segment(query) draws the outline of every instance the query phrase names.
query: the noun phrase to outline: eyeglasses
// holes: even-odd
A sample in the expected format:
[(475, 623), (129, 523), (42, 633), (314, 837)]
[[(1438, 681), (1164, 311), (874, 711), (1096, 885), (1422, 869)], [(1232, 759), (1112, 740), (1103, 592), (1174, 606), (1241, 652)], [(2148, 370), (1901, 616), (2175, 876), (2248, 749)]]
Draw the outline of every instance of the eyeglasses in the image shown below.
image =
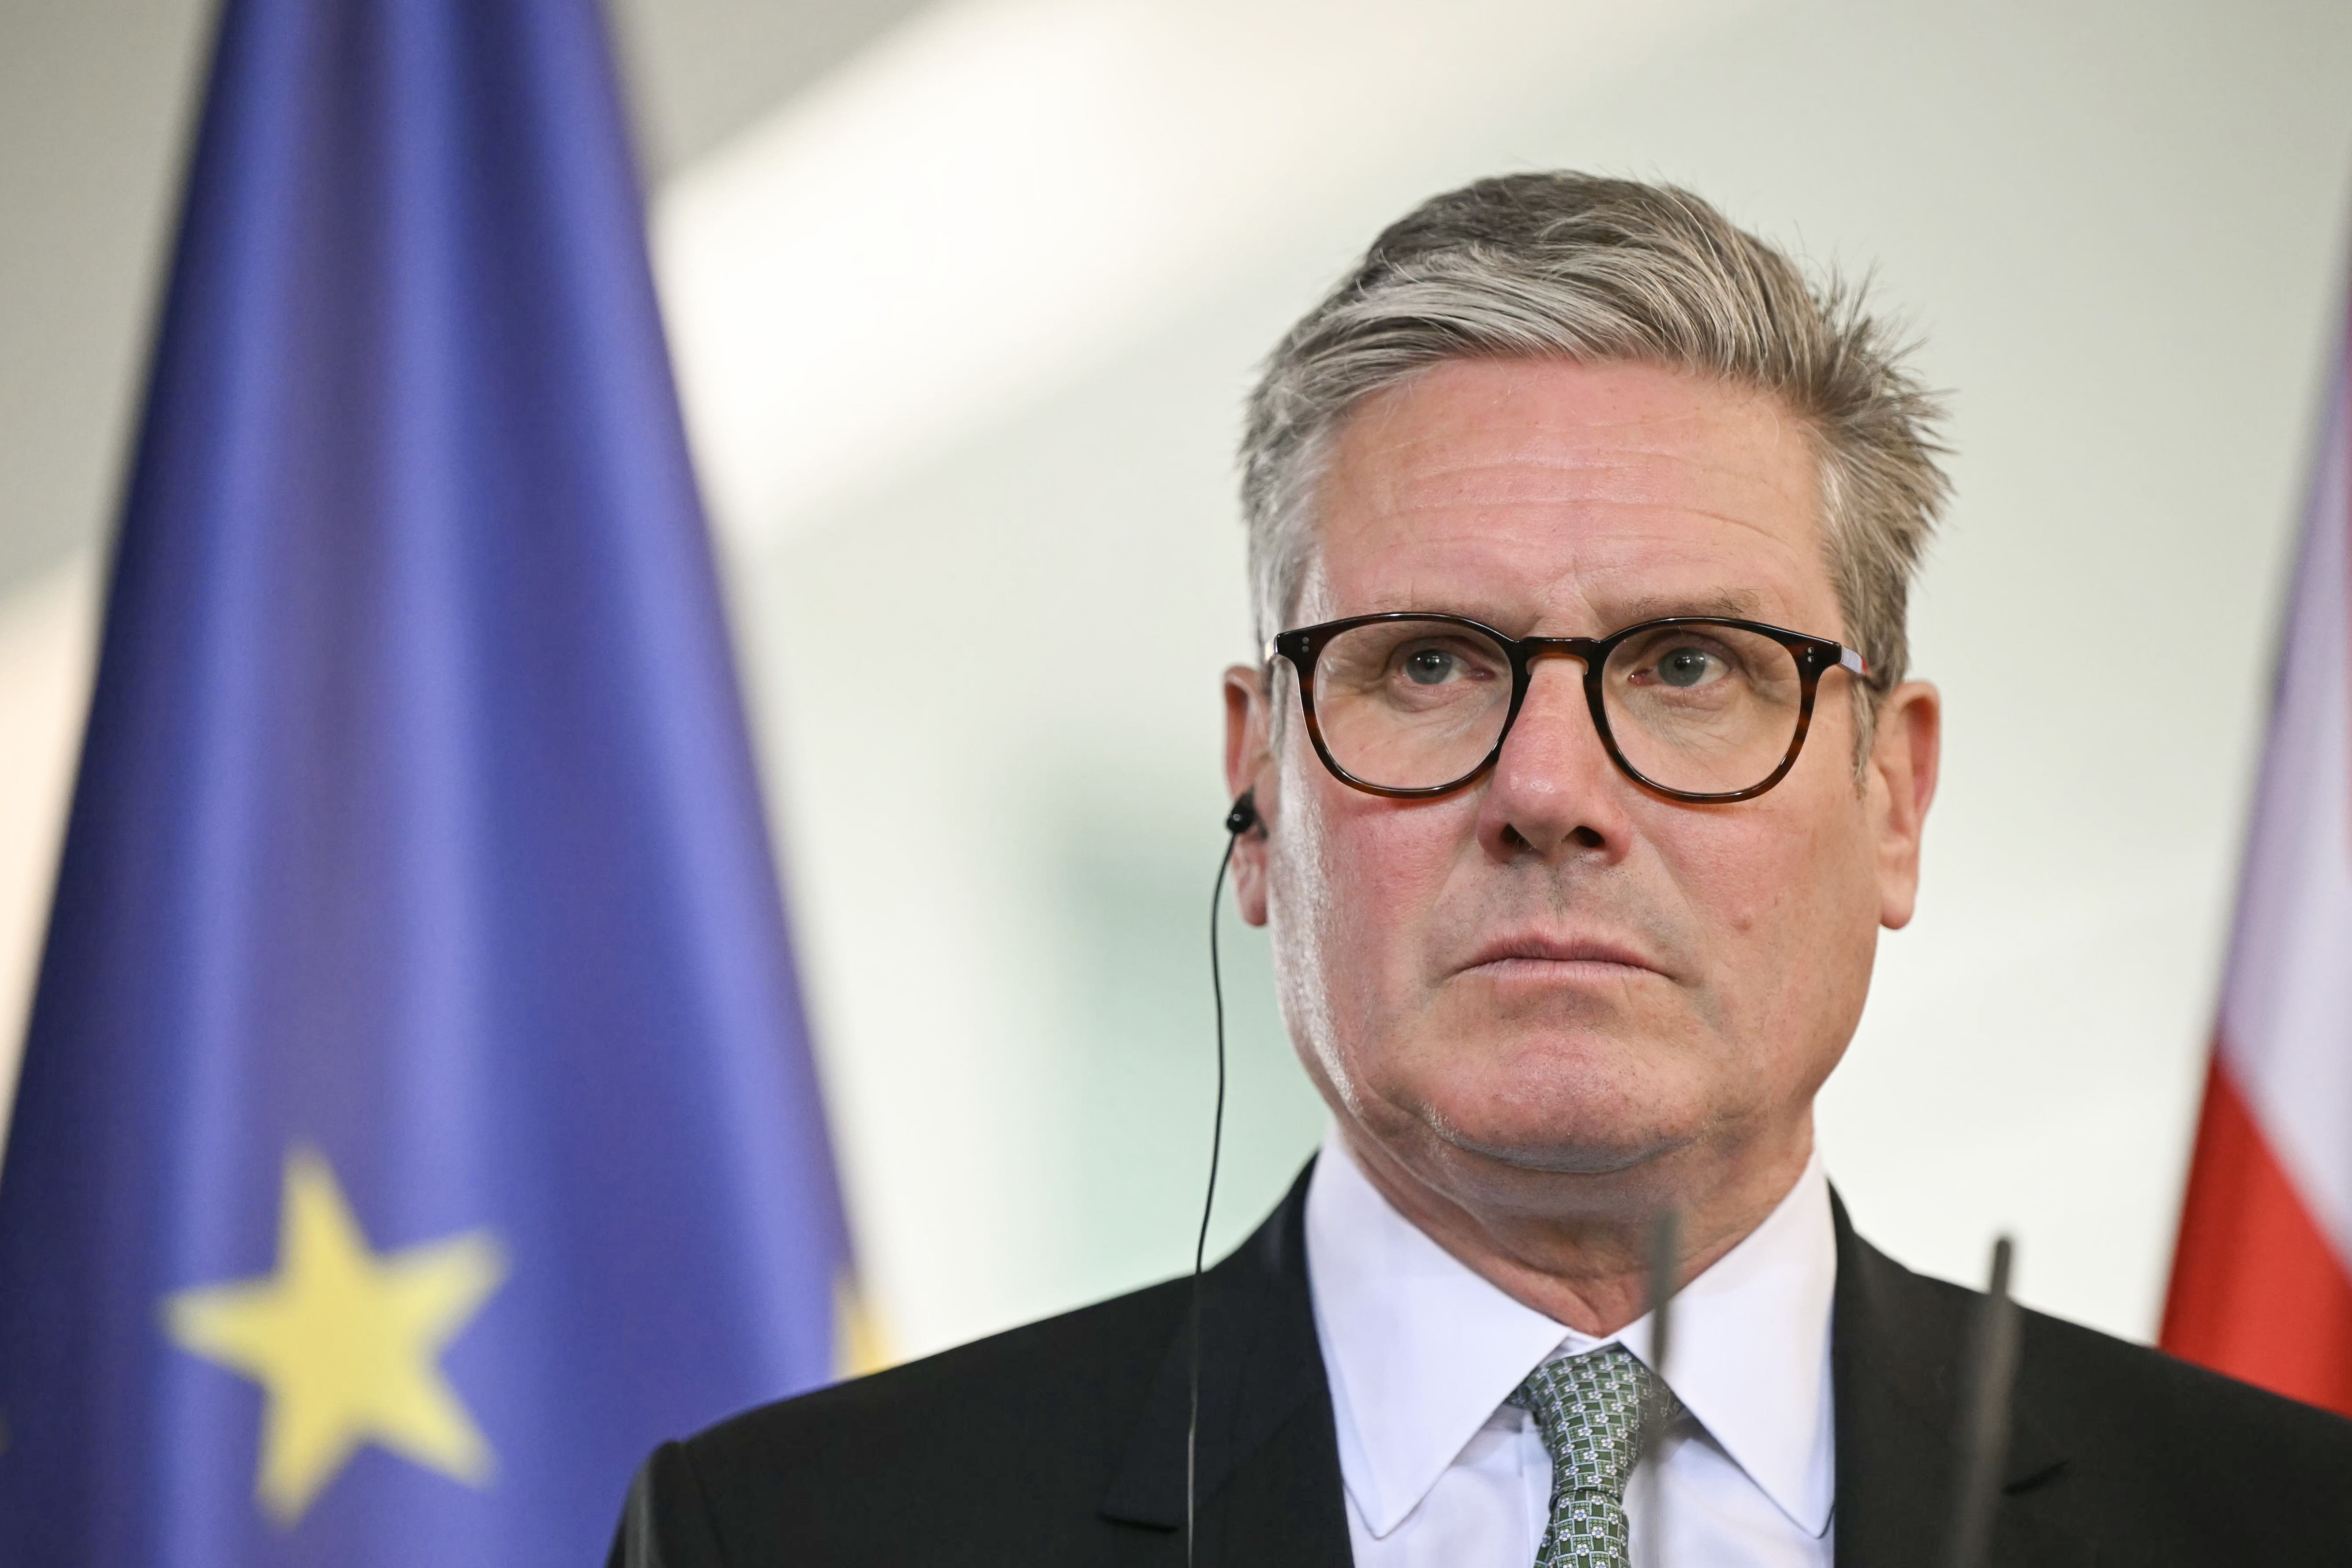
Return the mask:
[(1865, 678), (1865, 660), (1836, 642), (1745, 620), (1677, 616), (1643, 622), (1601, 637), (1511, 637), (1479, 622), (1454, 615), (1403, 612), (1352, 617), (1281, 632), (1268, 646), (1267, 661), (1280, 656), (1295, 668), (1307, 731), (1324, 765), (1343, 783), (1373, 795), (1402, 798), (1438, 796), (1468, 785), (1493, 767), (1524, 703), (1536, 660), (1557, 656), (1582, 661), (1587, 703), (1602, 745), (1616, 766), (1637, 784), (1679, 802), (1731, 803), (1759, 796), (1785, 778), (1802, 747), (1821, 677), (1834, 668)]

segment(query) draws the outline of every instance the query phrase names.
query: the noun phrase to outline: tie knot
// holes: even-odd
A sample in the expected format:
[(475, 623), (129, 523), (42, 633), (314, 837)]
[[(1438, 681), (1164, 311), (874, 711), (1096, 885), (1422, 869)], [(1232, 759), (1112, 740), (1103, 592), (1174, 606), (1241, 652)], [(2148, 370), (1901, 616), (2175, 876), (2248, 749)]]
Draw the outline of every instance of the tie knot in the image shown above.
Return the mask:
[(1630, 1476), (1643, 1451), (1644, 1422), (1655, 1380), (1649, 1369), (1622, 1346), (1613, 1344), (1580, 1355), (1556, 1360), (1538, 1367), (1508, 1396), (1507, 1403), (1528, 1412), (1535, 1421), (1554, 1468), (1553, 1493), (1556, 1503), (1576, 1490), (1598, 1491), (1613, 1502), (1622, 1502)]

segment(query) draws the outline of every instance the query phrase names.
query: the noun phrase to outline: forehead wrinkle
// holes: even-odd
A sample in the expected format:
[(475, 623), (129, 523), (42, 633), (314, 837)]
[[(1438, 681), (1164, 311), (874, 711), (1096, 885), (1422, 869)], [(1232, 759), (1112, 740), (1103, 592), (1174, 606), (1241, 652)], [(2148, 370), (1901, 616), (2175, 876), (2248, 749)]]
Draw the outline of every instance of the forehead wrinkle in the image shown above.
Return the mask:
[[(1778, 545), (1797, 545), (1797, 542), (1786, 540), (1769, 523), (1738, 514), (1661, 499), (1611, 498), (1604, 501), (1583, 500), (1573, 501), (1528, 498), (1476, 501), (1428, 501), (1400, 505), (1366, 520), (1407, 522), (1419, 518), (1437, 517), (1456, 519), (1460, 531), (1476, 532), (1479, 521), (1507, 512), (1549, 512), (1572, 507), (1581, 509), (1605, 506), (1613, 511), (1663, 514), (1675, 521), (1701, 519), (1759, 534)], [(1412, 543), (1442, 542), (1445, 531), (1416, 529)], [(1643, 535), (1649, 538), (1657, 528), (1654, 524)]]
[[(1627, 547), (1640, 552), (1663, 543), (1669, 560), (1687, 563), (1717, 554), (1721, 546), (1681, 536), (1688, 521), (1699, 516), (1746, 531), (1770, 547), (1769, 556), (1755, 563), (1773, 597), (1802, 596), (1802, 589), (1767, 563), (1802, 558), (1802, 546), (1752, 519), (1653, 502), (1617, 502), (1616, 510), (1638, 510), (1660, 517), (1594, 540), (1563, 528), (1549, 535), (1547, 551), (1565, 552), (1523, 580), (1520, 590), (1502, 593), (1474, 566), (1467, 581), (1452, 565), (1520, 554), (1512, 542), (1482, 526), (1505, 511), (1526, 511), (1537, 502), (1473, 508), (1429, 506), (1390, 514), (1380, 521), (1404, 524), (1412, 535), (1375, 552), (1397, 574), (1358, 586), (1370, 592), (1343, 603), (1328, 595), (1336, 585), (1321, 572), (1316, 574), (1330, 616), (1424, 609), (1467, 614), (1507, 629), (1569, 620), (1591, 623), (1585, 629), (1598, 633), (1666, 614), (1720, 615), (1741, 619), (1771, 619), (1762, 609), (1768, 595), (1749, 587), (1718, 583), (1661, 593), (1647, 581), (1665, 561), (1622, 559)], [(1631, 598), (1621, 600), (1612, 584), (1632, 574), (1637, 579)], [(1451, 526), (1414, 527), (1413, 521), (1423, 516)], [(1792, 599), (1781, 617), (1801, 611)]]
[[(1712, 443), (1692, 449), (1612, 448), (1587, 455), (1517, 453), (1464, 458), (1428, 468), (1412, 468), (1346, 476), (1340, 488), (1370, 492), (1377, 513), (1401, 514), (1454, 506), (1549, 504), (1562, 506), (1643, 504), (1672, 507), (1694, 515), (1743, 522), (1727, 513), (1655, 492), (1663, 489), (1685, 489), (1693, 476), (1727, 481), (1727, 488), (1759, 489), (1810, 513), (1815, 501), (1813, 477), (1809, 467), (1796, 487), (1751, 465), (1721, 458)], [(1684, 481), (1681, 485), (1653, 482), (1628, 486), (1624, 493), (1573, 493), (1579, 487), (1549, 488), (1536, 481), (1560, 476)], [(1480, 489), (1478, 481), (1497, 479), (1522, 482), (1496, 484), (1491, 497), (1459, 493)], [(1428, 490), (1447, 492), (1424, 498), (1416, 493)]]

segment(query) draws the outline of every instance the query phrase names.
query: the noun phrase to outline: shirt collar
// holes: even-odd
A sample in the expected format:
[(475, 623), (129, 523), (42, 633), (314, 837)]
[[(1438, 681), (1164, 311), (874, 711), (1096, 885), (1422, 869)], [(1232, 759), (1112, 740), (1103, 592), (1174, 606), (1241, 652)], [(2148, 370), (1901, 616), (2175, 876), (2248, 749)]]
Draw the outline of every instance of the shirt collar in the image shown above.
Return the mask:
[[(1605, 1340), (1588, 1337), (1518, 1303), (1461, 1263), (1393, 1209), (1356, 1166), (1335, 1130), (1328, 1134), (1307, 1195), (1307, 1262), (1318, 1331), (1331, 1390), (1343, 1479), (1370, 1533), (1383, 1538), (1408, 1516), (1528, 1373), (1549, 1359), (1616, 1342), (1647, 1362), (1651, 1323), (1646, 1316)], [(1827, 1529), (1835, 1488), (1828, 1339), (1835, 1274), (1835, 1242), (1826, 1182), (1817, 1152), (1782, 1201), (1759, 1227), (1675, 1298), (1671, 1387), (1708, 1436), (1791, 1521), (1816, 1537)]]

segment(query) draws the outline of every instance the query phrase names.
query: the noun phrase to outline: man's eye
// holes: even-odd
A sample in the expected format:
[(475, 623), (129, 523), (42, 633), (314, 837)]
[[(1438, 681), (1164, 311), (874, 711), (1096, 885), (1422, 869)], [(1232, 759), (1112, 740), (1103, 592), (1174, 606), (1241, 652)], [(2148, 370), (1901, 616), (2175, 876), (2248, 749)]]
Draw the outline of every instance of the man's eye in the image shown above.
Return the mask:
[(1657, 665), (1658, 679), (1664, 685), (1680, 688), (1695, 688), (1720, 673), (1720, 661), (1706, 650), (1691, 647), (1673, 649), (1660, 658)]
[(1410, 653), (1404, 660), (1403, 668), (1409, 679), (1420, 685), (1433, 685), (1442, 683), (1456, 672), (1458, 661), (1454, 655), (1441, 649), (1424, 648)]

